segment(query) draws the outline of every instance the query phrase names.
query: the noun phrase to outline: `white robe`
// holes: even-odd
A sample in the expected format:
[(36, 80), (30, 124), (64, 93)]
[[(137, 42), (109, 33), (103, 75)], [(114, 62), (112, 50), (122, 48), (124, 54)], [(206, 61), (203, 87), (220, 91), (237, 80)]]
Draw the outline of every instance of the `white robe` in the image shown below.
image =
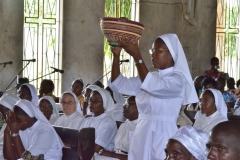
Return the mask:
[(112, 151), (114, 146), (114, 139), (117, 131), (116, 122), (110, 117), (105, 113), (102, 114), (96, 117), (89, 117), (85, 119), (81, 126), (81, 128), (86, 128), (91, 127), (95, 128), (95, 143), (110, 151)]
[(60, 148), (59, 149), (57, 140), (53, 133), (54, 130), (51, 128), (52, 126), (46, 124), (38, 120), (34, 123), (34, 125), (29, 128), (23, 131), (20, 131), (19, 134), (23, 144), (24, 148), (28, 151), (33, 155), (45, 154), (44, 155), (44, 159), (47, 160), (61, 160), (62, 158), (62, 148)]
[(196, 119), (194, 124), (193, 127), (197, 129), (202, 130), (205, 132), (210, 133), (213, 127), (217, 125), (217, 124), (221, 122), (227, 121), (229, 120), (218, 111), (215, 112), (211, 115), (207, 117), (206, 115), (201, 113), (201, 111), (198, 111), (196, 114), (195, 119)]
[(3, 152), (3, 147), (4, 135), (4, 131), (7, 125), (8, 124), (4, 123), (1, 129), (0, 134), (0, 160), (3, 160), (4, 159)]
[(66, 115), (65, 114), (59, 117), (54, 124), (54, 125), (63, 127), (67, 127), (73, 129), (80, 129), (80, 127), (82, 124), (85, 118), (84, 116), (79, 113), (80, 112), (75, 111), (74, 113), (68, 116)]
[(54, 125), (56, 121), (59, 117), (58, 117), (54, 114), (52, 114), (49, 120), (50, 124), (53, 125)]
[(139, 114), (137, 126), (133, 138), (133, 140), (130, 146), (128, 157), (129, 160), (162, 160), (165, 158), (165, 154), (164, 150), (168, 139), (178, 130), (176, 123), (179, 113), (181, 106), (183, 102), (185, 91), (185, 79), (183, 75), (179, 72), (174, 72), (173, 67), (155, 72), (148, 73), (143, 83), (139, 78), (139, 77), (127, 79), (120, 74), (114, 82), (108, 84), (112, 90), (123, 94), (136, 96), (136, 102)]

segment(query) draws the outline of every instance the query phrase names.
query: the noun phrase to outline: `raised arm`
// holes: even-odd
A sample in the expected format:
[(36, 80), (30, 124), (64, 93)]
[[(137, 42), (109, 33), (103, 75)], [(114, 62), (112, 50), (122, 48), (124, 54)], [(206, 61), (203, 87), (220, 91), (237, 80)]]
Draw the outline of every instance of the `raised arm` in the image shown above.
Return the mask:
[(17, 159), (15, 156), (14, 149), (12, 143), (10, 132), (10, 129), (7, 125), (4, 131), (4, 135), (3, 148), (3, 152), (4, 158), (9, 160), (13, 160)]
[(112, 70), (111, 75), (111, 82), (112, 82), (119, 76), (120, 72), (119, 61), (120, 63), (120, 57), (121, 49), (123, 48), (117, 47), (111, 47), (111, 50), (113, 54)]
[(142, 82), (143, 82), (146, 76), (149, 72), (149, 71), (146, 66), (144, 62), (143, 61), (141, 54), (139, 50), (138, 42), (137, 38), (135, 41), (136, 43), (134, 44), (128, 40), (126, 38), (124, 41), (118, 42), (118, 45), (124, 49), (127, 53), (133, 57), (136, 64), (136, 65), (138, 72), (140, 78)]

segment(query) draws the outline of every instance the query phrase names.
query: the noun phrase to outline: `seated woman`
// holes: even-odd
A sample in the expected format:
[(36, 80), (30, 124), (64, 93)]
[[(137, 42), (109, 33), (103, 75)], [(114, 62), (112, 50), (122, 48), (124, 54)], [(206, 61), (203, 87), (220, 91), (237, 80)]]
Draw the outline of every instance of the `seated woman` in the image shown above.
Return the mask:
[(56, 122), (53, 124), (57, 126), (68, 127), (74, 129), (80, 129), (80, 127), (85, 118), (82, 114), (77, 111), (77, 109), (78, 107), (80, 111), (80, 105), (76, 96), (73, 92), (69, 91), (67, 91), (62, 94), (60, 98), (60, 101), (64, 115), (60, 116), (56, 121)]
[(57, 134), (54, 129), (46, 118), (41, 112), (38, 108), (34, 107), (32, 103), (27, 100), (19, 100), (14, 107), (14, 112), (9, 113), (6, 119), (7, 126), (4, 132), (4, 142), (3, 151), (5, 159), (17, 159), (21, 158), (25, 160), (26, 159), (57, 160), (62, 160), (62, 150), (63, 144), (61, 140)]
[(35, 86), (32, 85), (27, 83), (23, 83), (25, 84), (22, 84), (18, 91), (18, 97), (19, 95), (20, 99), (24, 99), (28, 100), (33, 103), (33, 104), (36, 108), (38, 105), (38, 100), (39, 100), (37, 95), (37, 91), (35, 87)]
[(107, 90), (100, 88), (99, 89), (92, 91), (92, 92), (89, 99), (89, 106), (90, 110), (93, 114), (93, 116), (85, 119), (81, 127), (82, 128), (92, 127), (95, 128), (95, 152), (99, 153), (98, 152), (102, 149), (105, 149), (111, 151), (113, 150), (114, 144), (114, 138), (116, 134), (117, 130), (116, 124), (113, 118), (112, 117), (113, 115), (114, 103), (110, 94)]
[[(5, 94), (7, 95), (3, 95), (0, 100), (0, 110), (1, 120), (5, 121), (6, 119), (6, 115), (10, 112), (8, 111), (13, 111), (13, 108), (17, 101), (21, 99), (20, 98), (14, 94)], [(3, 145), (4, 131), (7, 125), (8, 124), (4, 123), (1, 129), (0, 134), (0, 158), (1, 160), (4, 159), (3, 154)]]
[(84, 90), (83, 92), (84, 96), (84, 101), (82, 105), (82, 111), (84, 116), (91, 115), (90, 110), (88, 106), (89, 106), (88, 103), (89, 98), (92, 91), (100, 88), (99, 86), (95, 85), (88, 85)]
[(51, 125), (52, 124), (53, 125), (60, 116), (59, 117), (59, 112), (56, 106), (56, 104), (52, 97), (48, 96), (43, 96), (45, 97), (40, 98), (39, 103), (39, 108), (40, 110), (45, 116), (49, 121)]
[(119, 93), (113, 91), (108, 87), (107, 86), (106, 90), (109, 91), (112, 98), (114, 102), (114, 119), (116, 122), (119, 129), (119, 127), (124, 121), (125, 123), (126, 118), (124, 117), (122, 113), (123, 113), (123, 108), (125, 101), (123, 95)]
[(216, 57), (212, 57), (211, 60), (211, 68), (210, 70), (206, 70), (204, 73), (204, 76), (207, 77), (209, 76), (213, 78), (213, 79), (217, 79), (219, 77), (223, 77), (223, 79), (225, 75), (223, 74), (225, 73), (218, 70), (219, 68), (219, 59)]
[(42, 80), (42, 81), (40, 85), (39, 94), (39, 98), (43, 97), (44, 96), (49, 96), (53, 98), (55, 102), (58, 102), (58, 98), (54, 95), (53, 94), (55, 86), (54, 85), (53, 81), (49, 79), (46, 79)]
[(227, 108), (226, 103), (225, 103), (221, 92), (215, 89), (206, 89), (202, 94), (200, 98), (200, 107), (201, 111), (198, 111), (196, 114), (195, 119), (196, 119), (194, 124), (193, 127), (197, 129), (202, 130), (208, 133), (210, 133), (211, 129), (216, 125), (221, 122), (229, 120), (227, 118)]
[(123, 114), (125, 118), (127, 118), (126, 122), (122, 123), (119, 129), (115, 138), (115, 145), (114, 150), (113, 152), (102, 149), (101, 154), (102, 155), (96, 154), (95, 155), (95, 159), (98, 160), (114, 160), (115, 158), (123, 160), (127, 160), (127, 155), (129, 150), (130, 142), (130, 138), (133, 134), (137, 124), (138, 114), (138, 112), (135, 100), (135, 96), (130, 96), (127, 100), (127, 104), (124, 105)]
[(192, 126), (185, 126), (181, 128), (169, 139), (165, 149), (166, 156), (165, 160), (180, 160), (178, 159), (187, 160), (207, 160), (206, 154), (207, 148), (206, 149), (206, 144), (208, 140), (208, 134), (202, 131), (194, 129)]
[(83, 87), (84, 87), (83, 80), (81, 79), (75, 79), (72, 83), (71, 89), (73, 93), (77, 96), (79, 102), (81, 105), (84, 101), (84, 96), (82, 95)]

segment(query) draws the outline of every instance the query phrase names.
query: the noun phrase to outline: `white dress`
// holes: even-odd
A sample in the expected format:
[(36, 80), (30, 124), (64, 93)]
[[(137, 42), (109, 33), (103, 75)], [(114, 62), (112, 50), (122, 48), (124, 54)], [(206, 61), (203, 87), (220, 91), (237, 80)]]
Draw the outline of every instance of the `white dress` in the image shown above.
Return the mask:
[(82, 124), (81, 128), (86, 128), (91, 127), (95, 128), (95, 143), (110, 151), (112, 151), (114, 146), (114, 139), (117, 131), (116, 122), (110, 117), (105, 113), (102, 114), (96, 117), (90, 117), (86, 118)]
[(208, 133), (210, 133), (213, 127), (219, 123), (222, 122), (227, 121), (229, 120), (218, 111), (215, 112), (211, 115), (207, 117), (206, 115), (201, 113), (201, 111), (198, 111), (196, 114), (195, 119), (196, 119), (194, 124), (193, 127), (197, 129), (202, 130)]
[(34, 123), (34, 125), (27, 129), (23, 131), (19, 131), (19, 134), (23, 144), (24, 148), (31, 153), (31, 154), (36, 156), (40, 154), (44, 154), (44, 159), (47, 160), (61, 160), (62, 158), (62, 148), (59, 148), (58, 146), (58, 142), (53, 133), (54, 130), (51, 128), (52, 126), (46, 124), (38, 120)]
[(1, 129), (0, 134), (0, 160), (3, 160), (4, 159), (3, 152), (3, 147), (4, 135), (4, 131), (7, 125), (8, 124), (4, 123)]
[(63, 127), (67, 127), (73, 129), (80, 129), (80, 127), (82, 124), (85, 118), (84, 116), (79, 113), (80, 112), (75, 111), (74, 113), (68, 116), (66, 115), (65, 114), (59, 117), (54, 124), (54, 125)]
[(136, 96), (136, 102), (139, 114), (138, 121), (131, 145), (130, 146), (128, 157), (129, 160), (162, 160), (165, 158), (165, 154), (164, 149), (168, 140), (178, 129), (176, 123), (179, 113), (185, 92), (185, 78), (181, 73), (173, 71), (173, 67), (164, 70), (160, 70), (157, 72), (152, 72), (147, 74), (143, 83), (141, 81), (138, 77), (128, 79), (124, 77), (120, 74), (116, 80), (112, 83), (109, 82), (109, 87), (114, 91), (119, 92), (123, 94)]

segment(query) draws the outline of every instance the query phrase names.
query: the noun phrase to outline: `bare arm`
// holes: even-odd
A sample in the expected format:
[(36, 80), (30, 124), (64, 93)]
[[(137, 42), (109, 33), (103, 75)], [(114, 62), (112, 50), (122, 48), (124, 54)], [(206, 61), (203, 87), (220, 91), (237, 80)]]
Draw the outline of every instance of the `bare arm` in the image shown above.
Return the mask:
[(123, 48), (117, 47), (111, 47), (111, 50), (113, 54), (112, 70), (111, 75), (111, 82), (112, 82), (119, 76), (120, 72), (120, 69), (119, 64), (121, 49)]
[[(140, 60), (142, 60), (142, 57), (140, 52), (139, 50), (138, 41), (136, 38), (136, 43), (134, 44), (128, 40), (125, 39), (124, 41), (118, 42), (119, 43), (118, 45), (124, 49), (127, 53), (133, 57), (135, 62), (137, 63)], [(136, 65), (137, 69), (139, 74), (139, 76), (142, 82), (143, 82), (149, 71), (148, 70), (145, 64), (146, 63), (139, 63), (137, 64)]]

